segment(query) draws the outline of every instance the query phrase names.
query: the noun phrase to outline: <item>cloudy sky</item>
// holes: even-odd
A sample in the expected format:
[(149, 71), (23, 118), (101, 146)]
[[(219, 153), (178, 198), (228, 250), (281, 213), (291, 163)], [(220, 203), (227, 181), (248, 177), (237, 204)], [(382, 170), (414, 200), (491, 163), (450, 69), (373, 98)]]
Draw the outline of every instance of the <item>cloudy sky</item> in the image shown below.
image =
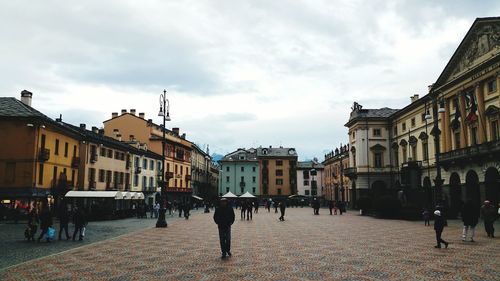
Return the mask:
[(33, 106), (51, 117), (63, 114), (63, 119), (74, 124), (85, 123), (89, 126), (99, 126), (115, 112), (133, 107), (158, 123), (159, 95), (167, 89), (172, 120), (168, 127), (180, 127), (190, 140), (202, 146), (209, 144), (212, 152), (225, 154), (239, 147), (278, 146), (297, 147), (300, 159), (323, 158), (324, 153), (347, 141), (345, 124), (353, 101), (357, 101), (367, 108), (391, 107), (398, 108), (405, 106), (413, 94), (425, 94), (428, 85), (435, 81), (476, 17), (499, 16), (500, 1), (405, 1), (351, 0), (310, 1), (234, 1), (131, 1), (118, 0), (114, 1), (1, 1), (0, 7), (0, 96), (19, 97), (22, 89), (34, 92)]

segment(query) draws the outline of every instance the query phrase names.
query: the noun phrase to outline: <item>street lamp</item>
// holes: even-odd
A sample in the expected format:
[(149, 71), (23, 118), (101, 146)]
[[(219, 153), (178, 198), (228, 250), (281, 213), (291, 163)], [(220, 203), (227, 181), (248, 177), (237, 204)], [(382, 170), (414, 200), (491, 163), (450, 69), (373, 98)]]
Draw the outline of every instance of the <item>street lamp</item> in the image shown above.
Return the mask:
[(435, 199), (438, 204), (442, 199), (442, 186), (444, 182), (441, 176), (440, 155), (440, 136), (441, 132), (439, 129), (438, 118), (439, 120), (439, 113), (443, 113), (444, 111), (443, 101), (438, 101), (438, 97), (434, 97), (432, 101), (433, 121), (433, 128), (431, 133), (434, 137), (435, 153), (436, 177), (434, 180), (435, 186), (436, 195)]
[(166, 134), (165, 136), (166, 130), (166, 121), (171, 121), (169, 114), (169, 101), (166, 97), (166, 90), (164, 90), (162, 95), (160, 93), (160, 110), (158, 116), (163, 117), (162, 138), (162, 159), (163, 163), (162, 163), (161, 186), (161, 190), (160, 199), (161, 197), (160, 211), (156, 225), (157, 228), (162, 227), (167, 227), (166, 216), (165, 218), (166, 212), (167, 194), (165, 186), (169, 184), (165, 181), (165, 150)]

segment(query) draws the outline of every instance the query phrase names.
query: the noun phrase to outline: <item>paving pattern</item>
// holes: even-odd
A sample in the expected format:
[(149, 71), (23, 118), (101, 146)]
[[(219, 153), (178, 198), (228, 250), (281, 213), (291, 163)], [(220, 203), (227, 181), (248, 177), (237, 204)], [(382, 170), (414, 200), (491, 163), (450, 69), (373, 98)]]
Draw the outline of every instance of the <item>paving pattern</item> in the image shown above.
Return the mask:
[(0, 280), (149, 280), (154, 279), (167, 280), (337, 280), (500, 280), (500, 239), (487, 239), (481, 224), (478, 228), (475, 244), (461, 242), (461, 230), (459, 222), (452, 222), (445, 230), (443, 238), (451, 243), (449, 249), (434, 249), (434, 233), (432, 227), (424, 227), (423, 223), (394, 220), (381, 220), (349, 213), (342, 216), (330, 216), (323, 210), (319, 216), (314, 216), (310, 208), (288, 208), (285, 222), (279, 222), (277, 214), (265, 212), (262, 208), (252, 221), (241, 221), (237, 212), (237, 219), (232, 230), (232, 258), (220, 260), (217, 228), (212, 219), (213, 213), (193, 215), (189, 221), (177, 220), (170, 223), (167, 229), (148, 229), (25, 263), (8, 269), (0, 274)]

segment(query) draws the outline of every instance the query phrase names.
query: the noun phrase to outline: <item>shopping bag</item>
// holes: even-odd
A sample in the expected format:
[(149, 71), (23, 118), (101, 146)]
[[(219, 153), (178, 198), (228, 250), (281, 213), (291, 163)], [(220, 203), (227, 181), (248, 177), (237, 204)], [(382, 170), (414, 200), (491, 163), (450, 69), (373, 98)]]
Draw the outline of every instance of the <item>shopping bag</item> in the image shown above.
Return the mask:
[(50, 240), (54, 240), (55, 236), (55, 232), (56, 232), (54, 228), (53, 227), (49, 227), (47, 231), (47, 239)]

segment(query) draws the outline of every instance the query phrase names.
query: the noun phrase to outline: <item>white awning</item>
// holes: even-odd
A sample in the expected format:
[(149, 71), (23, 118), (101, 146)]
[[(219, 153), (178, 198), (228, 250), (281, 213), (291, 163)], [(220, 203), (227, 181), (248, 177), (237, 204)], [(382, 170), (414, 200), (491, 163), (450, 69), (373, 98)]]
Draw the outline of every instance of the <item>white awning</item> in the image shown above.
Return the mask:
[(117, 191), (70, 191), (66, 193), (65, 197), (78, 198), (106, 198), (123, 199), (123, 195), (121, 192)]
[(250, 193), (247, 191), (247, 192), (240, 196), (239, 198), (255, 198), (255, 196)]
[(195, 195), (192, 195), (192, 197), (198, 200), (202, 200), (204, 199), (200, 197)]
[(131, 199), (143, 200), (145, 197), (143, 193), (141, 192), (136, 192), (134, 197)]
[(123, 198), (121, 199), (128, 200), (132, 199), (132, 194), (129, 192), (123, 192), (122, 195), (123, 193)]
[(222, 198), (238, 198), (236, 195), (229, 191), (229, 192), (222, 196)]

